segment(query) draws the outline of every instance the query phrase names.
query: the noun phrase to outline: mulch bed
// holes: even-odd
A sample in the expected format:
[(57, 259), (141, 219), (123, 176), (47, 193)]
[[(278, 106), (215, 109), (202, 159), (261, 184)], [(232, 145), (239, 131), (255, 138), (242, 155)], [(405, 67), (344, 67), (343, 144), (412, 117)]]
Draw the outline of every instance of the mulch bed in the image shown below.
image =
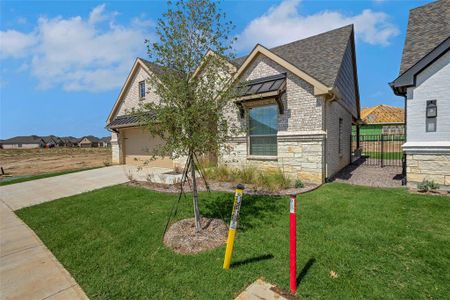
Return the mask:
[[(311, 184), (305, 183), (305, 186), (302, 188), (292, 188), (281, 190), (275, 192), (258, 189), (251, 185), (246, 185), (245, 194), (256, 195), (279, 195), (283, 196), (295, 194), (300, 194), (308, 192), (314, 190), (321, 185), (315, 184)], [(180, 193), (180, 184), (174, 184), (170, 185), (145, 181), (132, 181), (126, 184), (132, 186), (136, 186), (145, 188), (156, 191), (172, 193)], [(220, 182), (210, 181), (208, 183), (211, 191), (224, 192), (235, 192), (236, 183), (224, 182)], [(206, 187), (203, 181), (199, 180), (197, 183), (198, 187), (198, 191), (207, 191)], [(183, 187), (185, 192), (190, 192), (191, 188), (189, 184), (185, 183)]]
[(179, 221), (170, 226), (166, 233), (165, 233), (163, 241), (165, 246), (180, 254), (194, 254), (216, 248), (224, 245), (227, 239), (227, 233), (228, 229), (223, 220), (217, 219), (201, 218), (201, 224), (202, 230), (198, 233), (196, 233), (195, 228), (194, 218), (190, 218)]

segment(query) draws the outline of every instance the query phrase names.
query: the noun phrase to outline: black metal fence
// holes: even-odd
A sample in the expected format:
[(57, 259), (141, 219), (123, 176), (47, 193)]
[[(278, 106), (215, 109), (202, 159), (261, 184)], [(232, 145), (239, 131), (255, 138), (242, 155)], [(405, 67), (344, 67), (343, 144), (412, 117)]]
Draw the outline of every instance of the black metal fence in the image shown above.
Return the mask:
[(387, 166), (402, 166), (403, 156), (402, 145), (405, 141), (405, 135), (392, 135), (383, 134), (379, 135), (360, 135), (359, 140), (359, 149), (358, 146), (357, 135), (352, 135), (352, 154), (355, 156), (360, 156), (364, 164), (374, 166), (378, 166), (382, 167)]

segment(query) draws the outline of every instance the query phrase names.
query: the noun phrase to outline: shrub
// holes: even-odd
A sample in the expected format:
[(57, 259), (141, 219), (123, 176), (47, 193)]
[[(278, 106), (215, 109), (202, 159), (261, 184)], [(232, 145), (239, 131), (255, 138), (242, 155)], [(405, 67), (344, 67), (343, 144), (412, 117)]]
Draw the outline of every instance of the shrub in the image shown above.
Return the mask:
[(304, 187), (304, 183), (299, 179), (298, 178), (295, 182), (295, 188), (302, 188)]
[(238, 176), (241, 182), (244, 183), (252, 183), (254, 182), (256, 177), (257, 177), (257, 171), (255, 167), (253, 166), (246, 166), (239, 170), (238, 171)]
[(432, 180), (431, 181), (427, 180), (424, 179), (422, 182), (417, 184), (417, 189), (420, 191), (426, 192), (428, 191), (432, 191), (436, 190), (440, 188), (440, 185)]
[(204, 169), (206, 177), (211, 180), (230, 182), (237, 182), (245, 184), (250, 184), (254, 186), (254, 188), (266, 191), (271, 191), (271, 192), (292, 187), (292, 180), (280, 169), (259, 172), (255, 166), (245, 166), (239, 169), (230, 168), (224, 165), (218, 165), (220, 166)]

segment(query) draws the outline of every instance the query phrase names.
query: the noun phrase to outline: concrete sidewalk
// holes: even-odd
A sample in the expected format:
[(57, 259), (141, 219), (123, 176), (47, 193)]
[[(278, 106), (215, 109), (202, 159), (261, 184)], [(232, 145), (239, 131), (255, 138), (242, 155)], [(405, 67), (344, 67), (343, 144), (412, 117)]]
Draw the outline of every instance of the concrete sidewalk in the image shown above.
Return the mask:
[(88, 299), (82, 290), (76, 282), (30, 228), (19, 219), (4, 203), (0, 201), (0, 299)]
[(13, 211), (25, 207), (73, 195), (108, 186), (124, 183), (128, 181), (127, 170), (122, 165), (79, 172), (0, 187), (0, 299), (87, 299), (85, 294), (73, 278), (64, 268), (31, 229), (16, 216)]

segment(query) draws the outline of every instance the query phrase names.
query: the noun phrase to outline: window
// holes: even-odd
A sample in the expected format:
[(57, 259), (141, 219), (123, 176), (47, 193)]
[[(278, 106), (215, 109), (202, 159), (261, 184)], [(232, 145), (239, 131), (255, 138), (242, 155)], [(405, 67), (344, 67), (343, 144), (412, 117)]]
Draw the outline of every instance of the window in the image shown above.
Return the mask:
[(343, 119), (341, 118), (339, 118), (339, 122), (338, 143), (339, 144), (338, 147), (339, 154), (342, 154), (343, 152), (343, 144), (342, 140), (343, 134), (342, 135), (343, 127)]
[(139, 81), (139, 94), (140, 98), (144, 98), (145, 96), (145, 81), (141, 81), (140, 83)]
[(270, 106), (259, 107), (250, 109), (249, 116), (249, 125), (250, 155), (269, 156), (277, 156), (277, 147), (278, 109), (276, 105), (272, 105)]

